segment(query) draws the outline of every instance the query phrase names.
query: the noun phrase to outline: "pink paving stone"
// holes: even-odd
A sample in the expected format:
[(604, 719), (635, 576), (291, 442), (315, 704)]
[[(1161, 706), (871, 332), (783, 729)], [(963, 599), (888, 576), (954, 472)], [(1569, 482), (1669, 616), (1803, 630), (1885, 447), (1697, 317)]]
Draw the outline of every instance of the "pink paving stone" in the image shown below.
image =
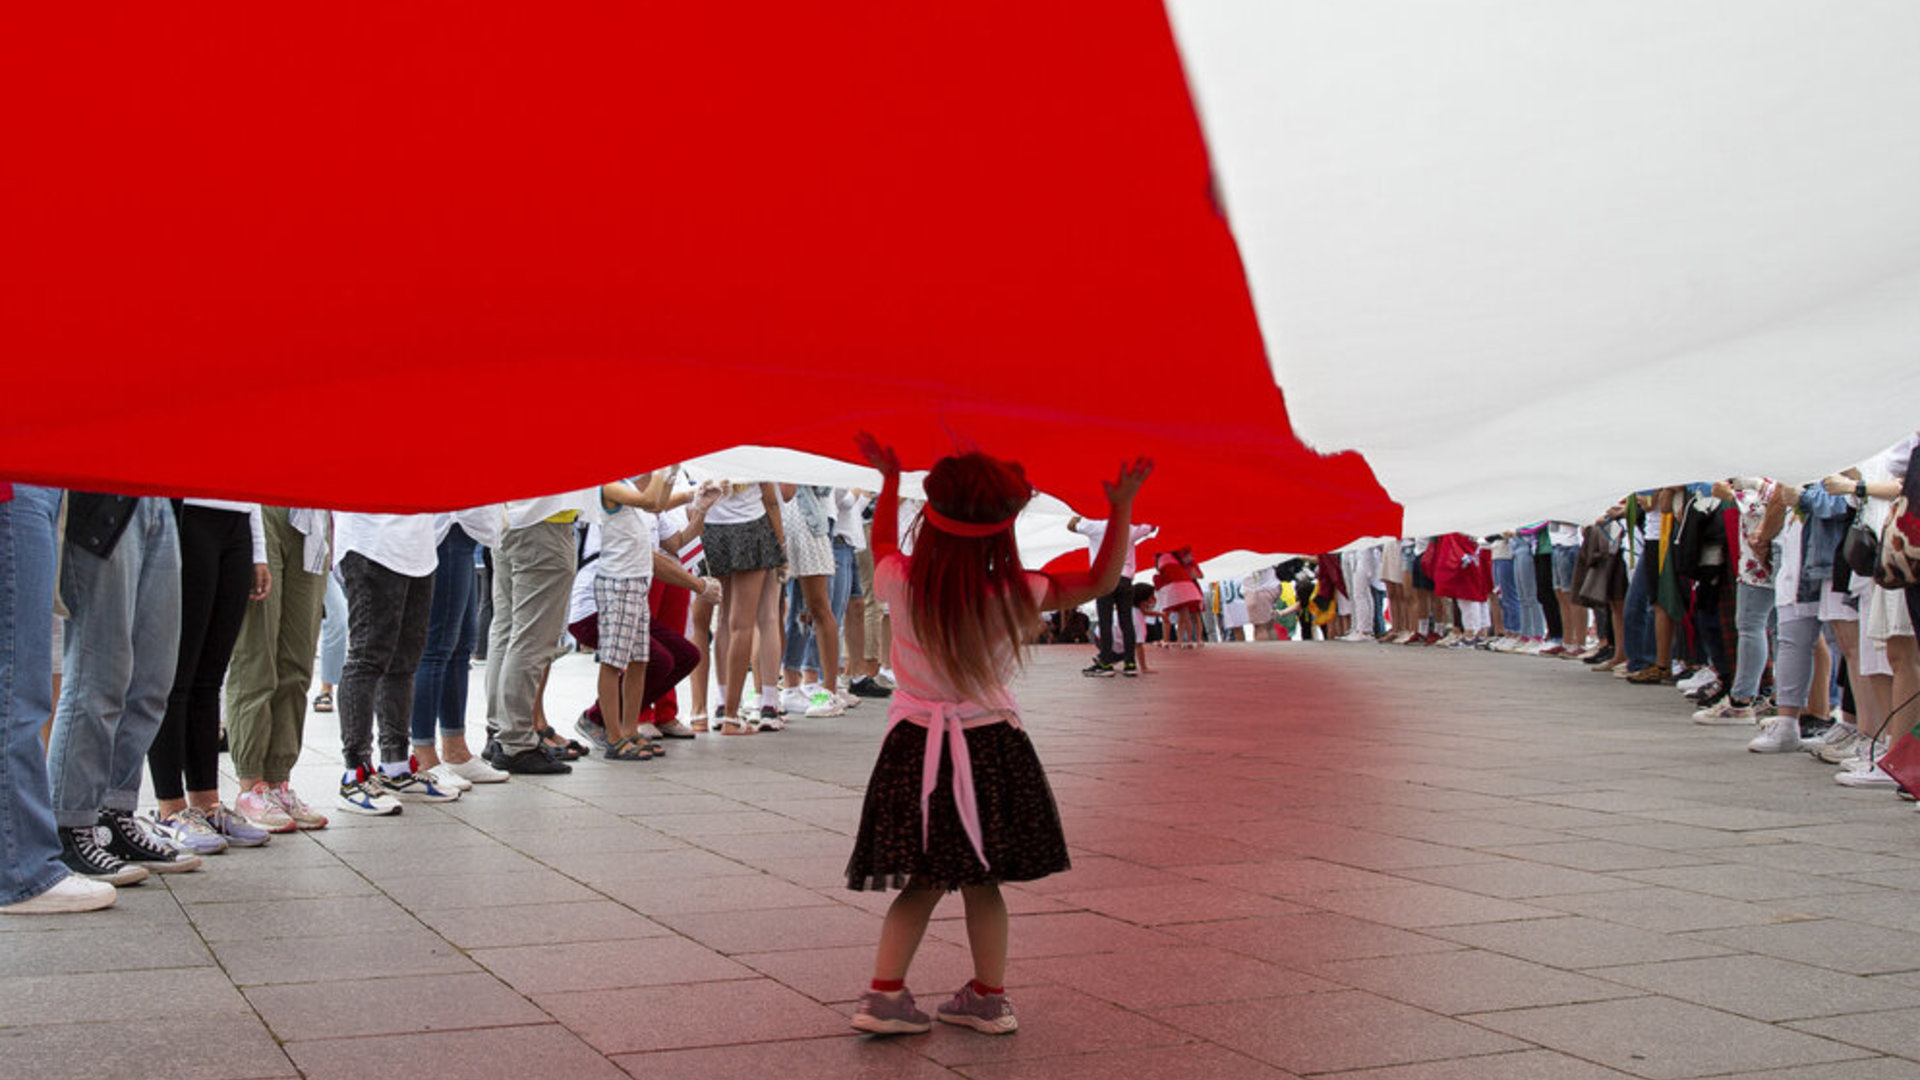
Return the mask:
[(1124, 1007), (1145, 1012), (1168, 1007), (1339, 990), (1342, 985), (1281, 966), (1223, 950), (1188, 944), (1171, 947), (1026, 960), (1013, 969), (1021, 974), (1057, 982)]

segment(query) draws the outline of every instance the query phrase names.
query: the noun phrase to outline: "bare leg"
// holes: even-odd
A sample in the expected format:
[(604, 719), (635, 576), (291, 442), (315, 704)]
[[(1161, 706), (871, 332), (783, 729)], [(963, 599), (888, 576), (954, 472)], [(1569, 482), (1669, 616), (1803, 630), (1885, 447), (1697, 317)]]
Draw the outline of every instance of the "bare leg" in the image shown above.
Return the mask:
[(782, 640), (781, 600), (784, 590), (769, 581), (769, 587), (764, 587), (759, 594), (759, 614), (757, 626), (756, 650), (753, 666), (757, 685), (764, 699), (766, 689), (775, 686), (775, 674), (779, 669)]
[(800, 579), (801, 592), (810, 614), (820, 665), (821, 684), (829, 694), (836, 693), (838, 688), (837, 678), (839, 670), (839, 626), (831, 610), (831, 576), (808, 576)]
[(884, 919), (874, 967), (874, 979), (881, 981), (904, 980), (933, 912), (943, 895), (940, 891), (922, 887), (916, 882), (910, 882), (907, 887), (892, 903)]
[(962, 891), (965, 908), (965, 917), (976, 980), (989, 987), (1005, 987), (1009, 934), (1009, 917), (1004, 899), (997, 885), (966, 887)]
[(1920, 643), (1914, 636), (1894, 636), (1887, 640), (1888, 659), (1894, 673), (1891, 680), (1891, 696), (1888, 706), (1890, 713), (1885, 728), (1886, 742), (1895, 741), (1913, 729), (1920, 712), (1920, 674)]
[(619, 695), (619, 711), (621, 727), (621, 737), (634, 737), (638, 735), (639, 716), (643, 699), (648, 661), (643, 659), (630, 664), (625, 668), (625, 677), (617, 682), (617, 691)]
[(1822, 635), (1815, 638), (1812, 677), (1812, 681), (1804, 711), (1823, 718), (1829, 716), (1831, 712), (1829, 689), (1832, 675), (1831, 658)]
[(621, 707), (621, 692), (622, 668), (602, 663), (598, 668), (597, 698), (609, 743), (617, 743), (631, 734), (622, 728), (623, 714)]
[(722, 621), (727, 640), (723, 657), (725, 664), (725, 706), (732, 716), (744, 716), (748, 712), (742, 706), (748, 671), (751, 664), (755, 626), (754, 614), (760, 605), (767, 574), (763, 569), (732, 574), (723, 587)]
[(847, 607), (843, 627), (846, 658), (843, 663), (849, 684), (859, 675), (865, 652), (865, 599), (861, 597), (850, 597)]
[(703, 596), (695, 595), (690, 604), (689, 639), (699, 649), (700, 659), (690, 676), (691, 709), (695, 718), (705, 717), (708, 712), (709, 683), (712, 669), (715, 640), (713, 631), (714, 605)]

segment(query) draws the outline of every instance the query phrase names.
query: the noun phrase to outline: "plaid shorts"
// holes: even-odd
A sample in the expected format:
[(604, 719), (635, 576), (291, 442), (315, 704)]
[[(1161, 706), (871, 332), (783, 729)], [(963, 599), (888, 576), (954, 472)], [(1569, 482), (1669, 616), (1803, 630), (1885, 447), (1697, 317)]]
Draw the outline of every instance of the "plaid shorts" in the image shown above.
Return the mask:
[(598, 644), (596, 659), (600, 664), (622, 668), (648, 658), (650, 646), (650, 621), (648, 598), (652, 578), (611, 578), (596, 575), (593, 588), (598, 618)]

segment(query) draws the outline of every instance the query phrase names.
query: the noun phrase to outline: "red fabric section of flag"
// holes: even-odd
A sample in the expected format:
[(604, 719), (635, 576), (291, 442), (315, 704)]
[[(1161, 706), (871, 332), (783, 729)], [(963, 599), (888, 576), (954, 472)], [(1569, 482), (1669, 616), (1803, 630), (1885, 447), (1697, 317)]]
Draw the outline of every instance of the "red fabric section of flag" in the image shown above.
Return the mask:
[[(1164, 11), (1153, 0), (1075, 0), (1047, 5), (855, 3), (832, 11), (758, 0), (725, 5), (396, 1), (266, 5), (219, 0), (193, 5), (28, 6), (13, 14), (0, 48), (0, 131), (10, 162), (0, 175), (9, 256), (0, 263), (0, 344), (9, 354), (9, 410), (0, 424), (0, 476), (127, 493), (195, 494), (371, 510), (441, 509), (585, 486), (744, 442), (853, 457), (851, 434), (868, 426), (920, 468), (962, 440), (1024, 463), (1037, 486), (1101, 515), (1100, 481), (1137, 453), (1160, 462), (1135, 517), (1190, 527), (1197, 549), (1320, 550), (1364, 533), (1396, 534), (1400, 515), (1358, 454), (1322, 457), (1297, 442), (1270, 373), (1233, 239), (1210, 195), (1209, 163)], [(1169, 371), (1209, 393), (1167, 394)]]

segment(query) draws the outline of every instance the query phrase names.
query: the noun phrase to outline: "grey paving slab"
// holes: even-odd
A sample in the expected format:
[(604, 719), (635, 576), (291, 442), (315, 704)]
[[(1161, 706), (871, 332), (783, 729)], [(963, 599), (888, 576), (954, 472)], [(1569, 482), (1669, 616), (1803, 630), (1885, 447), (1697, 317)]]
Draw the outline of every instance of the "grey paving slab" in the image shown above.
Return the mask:
[(183, 920), (177, 925), (149, 926), (116, 926), (106, 923), (89, 928), (68, 918), (51, 918), (47, 921), (60, 929), (45, 933), (22, 933), (0, 938), (0, 978), (15, 976), (45, 976), (77, 973), (205, 966), (214, 961), (202, 939)]
[(246, 991), (248, 1000), (282, 1041), (295, 1041), (539, 1023), (548, 1018), (526, 999), (487, 974), (451, 974), (252, 987)]
[(1630, 986), (1768, 1022), (1907, 1008), (1920, 1008), (1920, 990), (1885, 980), (1851, 975), (1768, 957), (1743, 955), (1594, 969), (1593, 975)]
[(1839, 1063), (1724, 1075), (1715, 1080), (1909, 1080), (1914, 1074), (1914, 1064), (1911, 1060), (1887, 1057), (1877, 1057)]
[(1790, 920), (1790, 909), (1802, 905), (1802, 900), (1783, 905), (1754, 904), (1668, 888), (1650, 887), (1619, 891), (1546, 897), (1530, 901), (1535, 905), (1653, 931), (1668, 933), (1757, 925)]
[(368, 1062), (405, 1062), (443, 1077), (512, 1080), (552, 1077), (568, 1080), (625, 1080), (628, 1074), (559, 1025), (551, 1023), (475, 1030), (294, 1042), (285, 1049), (307, 1080), (361, 1080), (368, 1074)]
[(611, 989), (755, 978), (756, 972), (688, 939), (671, 936), (474, 950), (469, 955), (523, 995), (570, 990)]
[(1189, 866), (1180, 868), (1180, 873), (1197, 878), (1251, 891), (1285, 898), (1302, 894), (1358, 889), (1373, 889), (1399, 887), (1409, 883), (1405, 879), (1384, 873), (1311, 858), (1281, 858), (1260, 863)]
[(382, 895), (285, 900), (258, 900), (189, 904), (186, 911), (195, 928), (209, 941), (295, 936), (331, 936), (355, 933), (408, 930), (418, 923), (403, 907)]
[(425, 928), (415, 928), (330, 937), (239, 938), (215, 942), (212, 948), (229, 979), (238, 986), (379, 978), (382, 971), (419, 975), (474, 972), (479, 969), (453, 945)]
[(1391, 926), (1409, 929), (1546, 917), (1555, 913), (1550, 909), (1434, 885), (1408, 883), (1385, 888), (1297, 894), (1293, 897), (1298, 903)]
[(279, 1080), (300, 1075), (260, 1020), (248, 1013), (182, 1014), (176, 1007), (163, 1020), (124, 1016), (106, 1022), (53, 1024), (0, 1029), (0, 1053), (4, 1053), (5, 1075), (40, 1080), (99, 1080), (104, 1077), (182, 1080)]
[(1334, 960), (1449, 950), (1460, 947), (1457, 943), (1425, 933), (1417, 933), (1332, 913), (1312, 913), (1301, 915), (1170, 927), (1167, 932), (1182, 938), (1282, 964), (1304, 966)]
[(1599, 874), (1520, 859), (1492, 856), (1487, 861), (1463, 865), (1406, 869), (1400, 872), (1403, 877), (1496, 897), (1521, 900), (1542, 896), (1610, 891), (1636, 887), (1636, 881), (1609, 874)]
[(1365, 1069), (1338, 1074), (1342, 1080), (1623, 1080), (1630, 1075), (1556, 1052), (1536, 1049), (1375, 1069)]
[(1153, 926), (1259, 916), (1272, 916), (1302, 913), (1310, 908), (1254, 892), (1205, 882), (1190, 882), (1183, 884), (1168, 884), (1089, 890), (1056, 894), (1057, 899), (1066, 904), (1142, 926)]
[(1359, 990), (1169, 1009), (1158, 1014), (1169, 1023), (1208, 1040), (1295, 1073), (1308, 1074), (1468, 1056), (1524, 1048), (1524, 1044), (1485, 1029), (1446, 1018)]
[(1836, 919), (1821, 919), (1724, 930), (1704, 931), (1688, 936), (1736, 949), (1860, 975), (1920, 970), (1920, 934)]
[(1864, 1047), (1909, 1059), (1915, 1063), (1915, 1075), (1920, 1075), (1920, 1008), (1907, 1008), (1893, 1011), (1864, 1013), (1795, 1022), (1787, 1025), (1798, 1030), (1831, 1038), (1858, 1047)]
[(664, 878), (653, 880), (626, 880), (604, 886), (601, 891), (648, 916), (816, 906), (827, 900), (838, 900), (769, 874), (754, 873), (708, 878)]
[(1565, 969), (1574, 969), (1719, 955), (1734, 951), (1711, 941), (1657, 933), (1579, 916), (1441, 928), (1428, 931), (1436, 937)]
[(181, 1001), (193, 1001), (195, 1015), (245, 1014), (248, 1006), (224, 975), (211, 966), (152, 970), (116, 971), (0, 978), (0, 1029), (40, 1024), (60, 1024), (102, 1021), (160, 1019), (177, 1014)]
[(737, 911), (661, 913), (654, 919), (695, 941), (724, 954), (762, 952), (877, 942), (881, 920), (878, 916), (843, 905), (830, 904), (821, 898), (821, 907), (741, 910)]
[(1653, 1080), (1666, 1080), (1839, 1061), (1872, 1055), (1858, 1048), (1667, 998), (1643, 997), (1613, 1001), (1483, 1014), (1474, 1018), (1476, 1023), (1555, 1050)]
[(620, 1055), (611, 1059), (638, 1080), (761, 1080), (779, 1076), (832, 1077), (841, 1080), (953, 1080), (961, 1075), (929, 1060), (916, 1049), (927, 1039), (864, 1039), (841, 1036), (753, 1043)]
[(472, 874), (410, 876), (381, 882), (382, 890), (403, 907), (414, 912), (445, 908), (564, 903), (598, 899), (594, 890), (552, 870), (526, 873), (493, 872)]
[(1696, 850), (1678, 851), (1592, 839), (1577, 839), (1543, 843), (1529, 843), (1490, 848), (1493, 853), (1515, 858), (1574, 869), (1598, 872), (1697, 865), (1718, 862), (1719, 853)]
[(1022, 972), (1084, 992), (1092, 997), (1150, 1015), (1161, 1008), (1339, 990), (1343, 984), (1225, 950), (1183, 944), (1169, 947), (1035, 959), (1019, 965)]
[(1835, 894), (1864, 894), (1878, 891), (1874, 887), (1839, 878), (1764, 865), (1720, 864), (1662, 869), (1621, 871), (1620, 876), (1634, 881), (1739, 900), (1760, 901)]
[(1612, 999), (1639, 995), (1641, 991), (1615, 983), (1477, 949), (1328, 962), (1311, 967), (1311, 973), (1338, 985), (1359, 989), (1445, 1015)]
[[(165, 884), (182, 903), (241, 901), (268, 901), (376, 894), (378, 887), (360, 872), (329, 856), (327, 864), (274, 867), (267, 873), (234, 874), (216, 872), (224, 867), (214, 866), (206, 872), (173, 875)], [(251, 858), (254, 853), (235, 853)]]
[(547, 993), (533, 998), (545, 1010), (603, 1054), (612, 1055), (680, 1048), (803, 1039), (848, 1034), (847, 1017), (768, 979), (629, 989)]
[(452, 944), (465, 949), (578, 942), (593, 942), (668, 935), (673, 932), (623, 905), (609, 900), (595, 900), (586, 902), (433, 909), (417, 913), (421, 921)]
[(1177, 1046), (1151, 1047), (1112, 1052), (1040, 1057), (996, 1063), (967, 1063), (956, 1067), (959, 1073), (975, 1080), (1107, 1080), (1123, 1076), (1130, 1080), (1190, 1080), (1201, 1076), (1210, 1080), (1292, 1080), (1295, 1075), (1224, 1048), (1198, 1043)]

